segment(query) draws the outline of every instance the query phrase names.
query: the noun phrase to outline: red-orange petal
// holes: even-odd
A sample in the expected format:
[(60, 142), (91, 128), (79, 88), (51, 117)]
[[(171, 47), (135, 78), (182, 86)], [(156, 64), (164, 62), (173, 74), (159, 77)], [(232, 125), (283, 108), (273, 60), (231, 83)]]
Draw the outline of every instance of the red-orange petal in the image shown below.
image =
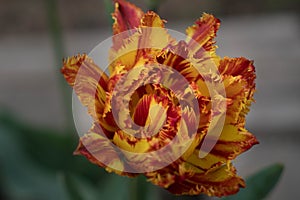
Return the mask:
[(258, 142), (255, 136), (250, 133), (243, 128), (232, 125), (224, 125), (224, 127), (219, 139), (218, 140), (216, 144), (210, 153), (217, 157), (216, 161), (220, 162), (221, 161), (225, 162), (228, 160), (232, 160), (242, 153), (250, 149), (253, 145), (258, 144)]
[(115, 0), (115, 11), (112, 15), (115, 21), (113, 25), (113, 33), (116, 34), (132, 29), (137, 28), (140, 24), (141, 19), (144, 14), (144, 12), (133, 4), (124, 0)]
[(154, 60), (156, 55), (169, 44), (174, 44), (175, 40), (169, 35), (167, 31), (164, 27), (165, 21), (160, 18), (155, 12), (149, 11), (142, 16), (140, 23), (138, 27), (138, 31), (123, 32), (122, 34), (116, 35), (112, 38), (114, 43), (110, 53), (110, 59), (113, 63), (110, 67), (110, 72), (113, 72), (113, 67), (119, 64), (124, 65), (126, 70), (130, 70), (132, 67), (138, 63), (144, 63), (150, 60)]
[(150, 59), (154, 59), (157, 54), (163, 49), (169, 45), (175, 43), (175, 41), (168, 33), (166, 29), (164, 29), (166, 21), (161, 19), (159, 15), (152, 11), (148, 11), (143, 17), (141, 20), (141, 36), (139, 40), (139, 52), (137, 56), (146, 58)]
[(226, 96), (229, 100), (230, 104), (229, 102), (227, 109), (226, 123), (231, 123), (244, 125), (245, 121), (245, 116), (249, 110), (250, 105), (253, 100), (253, 96), (255, 91), (255, 81), (254, 83), (256, 77), (255, 73), (255, 69), (253, 65), (253, 62), (248, 60), (244, 58), (228, 58), (226, 57), (220, 61), (219, 70), (222, 77), (226, 92)]
[(189, 27), (186, 31), (188, 37), (186, 41), (187, 41), (189, 48), (193, 51), (191, 52), (197, 53), (198, 51), (202, 51), (201, 47), (202, 48), (207, 51), (215, 51), (216, 46), (214, 45), (215, 43), (214, 39), (216, 35), (216, 33), (219, 28), (220, 24), (220, 20), (216, 18), (212, 15), (205, 13), (204, 13), (202, 17), (196, 21), (195, 25)]
[(190, 63), (188, 59), (189, 55), (188, 56), (189, 52), (186, 42), (182, 41), (178, 42), (178, 44), (174, 45), (170, 45), (157, 56), (157, 62), (165, 66), (171, 67), (177, 71), (183, 76), (186, 78), (189, 83), (195, 82), (196, 81), (201, 78), (201, 75), (194, 66)]
[(64, 76), (67, 81), (73, 88), (79, 99), (84, 106), (88, 107), (89, 114), (93, 116), (95, 120), (98, 120), (98, 116), (102, 114), (104, 110), (106, 98), (107, 85), (108, 79), (107, 75), (94, 63), (92, 59), (85, 54), (81, 54), (83, 55), (79, 55), (63, 60), (63, 66), (61, 70)]
[(112, 16), (114, 20), (113, 29), (113, 44), (112, 49), (113, 51), (117, 51), (122, 48), (125, 44), (125, 40), (128, 40), (133, 33), (132, 29), (134, 29), (138, 27), (144, 14), (144, 12), (139, 8), (135, 6), (135, 5), (124, 0), (115, 0), (115, 10)]
[(123, 156), (121, 151), (114, 147), (112, 141), (107, 138), (103, 132), (102, 128), (99, 124), (95, 123), (89, 132), (84, 135), (80, 138), (80, 141), (78, 146), (74, 153), (76, 155), (82, 155), (86, 157), (89, 161), (99, 166), (104, 168), (110, 172), (115, 172), (116, 174), (129, 176), (132, 177), (138, 174), (124, 172), (128, 167), (124, 161), (123, 163), (121, 157)]
[(146, 177), (154, 184), (161, 186), (169, 191), (174, 194), (181, 195), (198, 195), (202, 193), (206, 194), (210, 196), (219, 196), (217, 197), (225, 196), (237, 193), (240, 187), (245, 187), (245, 183), (240, 177), (236, 175), (236, 171), (234, 167), (230, 164), (225, 164), (218, 166), (213, 167), (206, 171), (203, 170), (186, 162), (182, 162), (176, 161), (178, 162), (156, 172), (151, 172), (146, 174)]
[(247, 59), (243, 57), (237, 58), (230, 58), (226, 57), (220, 60), (219, 69), (220, 74), (224, 76), (229, 75), (235, 77), (241, 77), (241, 79), (246, 80), (248, 84), (248, 88), (253, 89), (254, 85), (254, 81), (256, 77), (255, 72), (255, 68), (253, 64), (253, 61)]
[(140, 126), (145, 126), (149, 111), (150, 105), (151, 105), (152, 95), (144, 95), (139, 101), (136, 106), (134, 110), (133, 116), (134, 120), (135, 123)]

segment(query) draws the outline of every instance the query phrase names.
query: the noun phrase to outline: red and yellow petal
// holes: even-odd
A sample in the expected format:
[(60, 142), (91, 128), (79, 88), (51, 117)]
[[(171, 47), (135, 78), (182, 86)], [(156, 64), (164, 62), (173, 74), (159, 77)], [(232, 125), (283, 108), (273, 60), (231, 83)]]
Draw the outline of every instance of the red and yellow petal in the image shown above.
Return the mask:
[(232, 160), (242, 153), (250, 149), (253, 145), (258, 144), (257, 138), (244, 129), (236, 126), (230, 125), (225, 125), (219, 139), (218, 140), (216, 144), (210, 153), (220, 158), (220, 160)]
[(108, 78), (106, 74), (94, 63), (92, 59), (87, 56), (88, 55), (83, 54), (66, 59), (63, 62), (63, 66), (61, 70), (66, 80), (73, 88), (79, 99), (84, 106), (88, 107), (88, 112), (92, 115), (95, 120), (98, 120), (98, 117), (103, 113), (105, 106), (107, 86)]
[(197, 70), (189, 61), (189, 50), (186, 43), (184, 41), (180, 41), (178, 44), (174, 45), (170, 45), (158, 55), (156, 59), (158, 63), (159, 63), (165, 66), (170, 67), (177, 71), (190, 83), (197, 81), (199, 79), (201, 79), (201, 75)]
[(195, 25), (191, 26), (192, 27), (187, 28), (186, 32), (188, 37), (186, 41), (187, 41), (189, 48), (192, 52), (196, 54), (197, 52), (205, 50), (206, 51), (210, 52), (214, 52), (216, 48), (214, 39), (216, 35), (216, 33), (219, 28), (220, 24), (220, 20), (216, 18), (212, 15), (205, 13), (204, 13), (202, 17), (196, 21)]
[(115, 10), (112, 16), (114, 20), (113, 29), (114, 36), (113, 37), (113, 44), (112, 48), (111, 48), (113, 52), (117, 51), (124, 47), (126, 45), (126, 41), (128, 42), (134, 33), (133, 29), (137, 28), (140, 24), (140, 22), (144, 14), (144, 12), (139, 8), (135, 6), (135, 5), (124, 0), (115, 0)]
[(122, 153), (116, 148), (114, 146), (111, 140), (108, 139), (103, 132), (102, 128), (99, 124), (95, 123), (89, 132), (84, 135), (80, 138), (80, 141), (78, 146), (74, 153), (76, 155), (82, 155), (86, 157), (89, 161), (99, 166), (104, 168), (110, 172), (115, 172), (116, 174), (130, 176), (136, 176), (136, 174), (130, 173), (125, 172), (127, 167), (126, 163), (122, 162)]
[(113, 25), (113, 32), (114, 34), (118, 34), (131, 29), (137, 28), (140, 24), (141, 18), (143, 17), (144, 13), (141, 9), (137, 7), (133, 4), (129, 2), (122, 0), (115, 0), (115, 11), (112, 15), (115, 21)]
[(112, 63), (110, 66), (110, 72), (114, 71), (113, 67), (117, 65), (121, 65), (125, 66), (125, 69), (128, 70), (135, 66), (139, 63), (145, 63), (149, 61), (154, 60), (157, 54), (169, 44), (174, 44), (175, 40), (169, 35), (164, 27), (165, 21), (160, 18), (155, 12), (149, 11), (143, 15), (137, 28), (138, 31), (133, 32), (131, 31), (129, 36), (125, 33), (113, 36), (114, 44), (110, 52), (110, 60)]
[(154, 59), (157, 54), (163, 49), (169, 45), (171, 44), (175, 44), (175, 40), (170, 36), (165, 28), (165, 21), (160, 18), (156, 13), (152, 11), (148, 11), (143, 17), (141, 20), (141, 37), (139, 41), (139, 52), (138, 56), (143, 57), (149, 57), (149, 59)]
[(253, 65), (253, 62), (248, 60), (244, 58), (223, 58), (220, 62), (219, 70), (223, 79), (223, 83), (225, 87), (226, 92), (226, 96), (230, 102), (227, 108), (226, 123), (238, 124), (243, 125), (245, 124), (245, 116), (249, 110), (249, 108), (253, 100), (253, 96), (255, 91), (255, 83), (254, 81), (256, 77), (255, 73), (255, 69)]
[(253, 135), (242, 128), (237, 127), (232, 125), (225, 125), (219, 139), (210, 152), (203, 158), (199, 158), (200, 147), (203, 152), (202, 142), (195, 148), (193, 153), (189, 155), (183, 155), (182, 160), (194, 166), (195, 166), (204, 171), (206, 171), (213, 167), (219, 166), (229, 161), (235, 159), (239, 155), (244, 152), (250, 149), (254, 145), (258, 143), (257, 139)]
[(139, 42), (141, 34), (138, 32), (134, 32), (129, 38), (127, 38), (126, 34), (123, 33), (115, 36), (114, 37), (113, 39), (115, 44), (117, 43), (114, 41), (118, 41), (118, 46), (113, 45), (109, 53), (109, 61), (110, 63), (109, 68), (109, 72), (113, 74), (116, 70), (115, 68), (119, 66), (123, 66), (123, 70), (127, 71), (135, 66), (140, 58), (138, 56)]
[(203, 170), (186, 162), (178, 162), (177, 165), (173, 164), (167, 167), (156, 172), (151, 172), (146, 174), (146, 176), (153, 184), (161, 186), (169, 191), (174, 194), (181, 195), (197, 195), (202, 193), (206, 194), (210, 196), (219, 196), (217, 197), (225, 196), (237, 193), (240, 187), (244, 187), (245, 185), (244, 181), (236, 175), (236, 171), (234, 167), (230, 164), (224, 164), (219, 166), (213, 167), (206, 171)]
[(230, 58), (226, 57), (221, 60), (220, 59), (219, 70), (220, 74), (224, 76), (229, 75), (233, 77), (239, 77), (244, 80), (247, 81), (247, 88), (251, 89), (255, 86), (254, 81), (256, 77), (255, 73), (255, 69), (253, 63), (254, 62), (242, 57), (238, 58)]

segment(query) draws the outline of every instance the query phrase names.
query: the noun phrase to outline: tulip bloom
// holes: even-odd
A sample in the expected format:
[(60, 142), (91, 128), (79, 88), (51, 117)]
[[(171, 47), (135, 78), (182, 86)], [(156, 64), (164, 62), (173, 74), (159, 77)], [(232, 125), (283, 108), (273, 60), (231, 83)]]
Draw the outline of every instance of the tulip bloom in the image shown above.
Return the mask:
[[(83, 155), (91, 162), (111, 172), (132, 177), (142, 174), (147, 177), (150, 182), (178, 195), (196, 195), (202, 193), (212, 196), (226, 196), (238, 192), (240, 187), (246, 187), (243, 179), (236, 174), (236, 170), (231, 163), (236, 157), (258, 143), (255, 137), (245, 129), (245, 118), (253, 98), (255, 87), (255, 69), (252, 62), (243, 57), (237, 58), (221, 58), (216, 55), (215, 37), (221, 21), (210, 14), (205, 14), (186, 30), (187, 40), (177, 41), (169, 35), (164, 26), (165, 22), (156, 13), (149, 11), (145, 13), (134, 5), (124, 0), (116, 0), (115, 5), (113, 32), (113, 44), (110, 51), (109, 75), (99, 68), (91, 58), (84, 54), (75, 56), (64, 60), (62, 72), (66, 80), (73, 88), (82, 104), (88, 108), (88, 113), (92, 116), (94, 123), (90, 130), (80, 138), (79, 144), (75, 154)], [(224, 94), (217, 88), (209, 88), (208, 82), (212, 83), (216, 82), (221, 83), (224, 90)], [(209, 144), (209, 140), (213, 142), (213, 148), (204, 150), (204, 157), (200, 157), (202, 145)], [(220, 132), (214, 143), (210, 132), (213, 133), (222, 121)], [(217, 72), (211, 69), (211, 65), (216, 66)]]

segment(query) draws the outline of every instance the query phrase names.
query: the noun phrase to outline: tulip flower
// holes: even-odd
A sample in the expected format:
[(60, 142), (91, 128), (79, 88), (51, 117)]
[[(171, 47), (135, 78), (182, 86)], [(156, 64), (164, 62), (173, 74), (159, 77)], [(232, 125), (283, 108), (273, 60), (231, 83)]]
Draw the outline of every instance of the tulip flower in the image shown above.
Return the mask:
[(240, 187), (245, 187), (245, 181), (239, 176), (231, 162), (239, 155), (258, 143), (257, 138), (245, 129), (246, 115), (252, 102), (255, 89), (255, 69), (252, 61), (242, 57), (238, 58), (221, 58), (216, 54), (215, 37), (220, 24), (220, 20), (209, 14), (204, 13), (195, 23), (186, 29), (186, 39), (178, 41), (170, 35), (165, 27), (166, 21), (161, 19), (159, 15), (152, 11), (144, 12), (139, 8), (124, 0), (116, 0), (115, 5), (112, 44), (109, 54), (109, 61), (108, 72), (100, 68), (92, 58), (85, 54), (81, 54), (64, 60), (62, 70), (63, 75), (78, 97), (83, 106), (87, 107), (89, 113), (93, 120), (93, 125), (88, 132), (81, 137), (75, 154), (84, 156), (91, 162), (111, 172), (126, 176), (133, 177), (142, 174), (151, 182), (177, 195), (197, 195), (202, 193), (212, 196), (225, 196), (237, 193)]

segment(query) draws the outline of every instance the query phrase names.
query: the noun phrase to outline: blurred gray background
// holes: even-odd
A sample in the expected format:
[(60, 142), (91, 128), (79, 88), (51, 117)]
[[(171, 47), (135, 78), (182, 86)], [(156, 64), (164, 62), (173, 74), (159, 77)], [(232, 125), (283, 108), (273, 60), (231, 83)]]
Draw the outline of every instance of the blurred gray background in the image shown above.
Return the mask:
[[(249, 175), (263, 167), (276, 162), (284, 163), (286, 168), (279, 184), (268, 199), (279, 200), (286, 198), (300, 199), (300, 194), (297, 190), (300, 179), (299, 167), (300, 163), (300, 126), (300, 26), (300, 0), (272, 0), (262, 1), (254, 0), (250, 1), (230, 0), (165, 0), (159, 10), (161, 17), (168, 20), (167, 27), (182, 32), (198, 18), (204, 11), (212, 14), (221, 19), (222, 23), (217, 37), (218, 55), (234, 57), (244, 56), (255, 61), (257, 73), (257, 92), (255, 96), (256, 101), (248, 115), (247, 128), (258, 137), (260, 144), (241, 156), (235, 162), (239, 173), (243, 176)], [(48, 27), (45, 1), (35, 0), (0, 0), (0, 109), (5, 109), (12, 112), (27, 123), (63, 129), (66, 119), (63, 110), (63, 99), (59, 86), (59, 68), (55, 62), (55, 54)], [(59, 4), (59, 11), (58, 15), (62, 26), (66, 57), (79, 53), (89, 53), (97, 44), (111, 35), (111, 30), (102, 0), (61, 0)], [(144, 1), (134, 1), (138, 5), (146, 9)]]

